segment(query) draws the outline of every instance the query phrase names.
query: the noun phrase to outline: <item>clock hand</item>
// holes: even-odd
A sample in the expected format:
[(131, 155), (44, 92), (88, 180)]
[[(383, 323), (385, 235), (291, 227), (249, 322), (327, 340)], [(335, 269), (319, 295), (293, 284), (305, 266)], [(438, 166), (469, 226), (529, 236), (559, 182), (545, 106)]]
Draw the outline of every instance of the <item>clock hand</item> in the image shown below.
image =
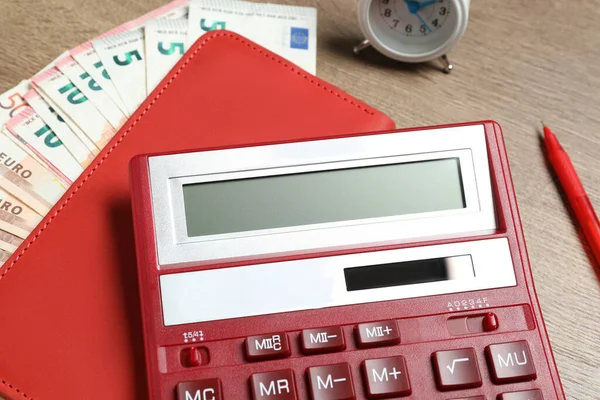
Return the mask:
[(425, 21), (419, 13), (417, 12), (418, 13), (414, 13), (419, 19), (423, 25), (427, 28), (429, 32), (432, 32), (432, 30)]
[(421, 9), (434, 4), (439, 0), (430, 0), (425, 2), (419, 3), (418, 4), (418, 8)]

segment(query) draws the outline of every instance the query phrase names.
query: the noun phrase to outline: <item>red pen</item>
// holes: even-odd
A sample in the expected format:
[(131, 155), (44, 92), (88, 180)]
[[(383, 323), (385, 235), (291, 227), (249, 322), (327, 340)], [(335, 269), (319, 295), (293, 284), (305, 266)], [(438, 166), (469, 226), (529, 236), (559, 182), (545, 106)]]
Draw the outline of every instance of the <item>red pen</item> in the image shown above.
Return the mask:
[(562, 147), (554, 134), (546, 125), (543, 126), (544, 136), (544, 141), (548, 156), (551, 164), (567, 197), (569, 203), (582, 230), (595, 258), (597, 263), (600, 265), (600, 225), (598, 218), (572, 163), (568, 155)]

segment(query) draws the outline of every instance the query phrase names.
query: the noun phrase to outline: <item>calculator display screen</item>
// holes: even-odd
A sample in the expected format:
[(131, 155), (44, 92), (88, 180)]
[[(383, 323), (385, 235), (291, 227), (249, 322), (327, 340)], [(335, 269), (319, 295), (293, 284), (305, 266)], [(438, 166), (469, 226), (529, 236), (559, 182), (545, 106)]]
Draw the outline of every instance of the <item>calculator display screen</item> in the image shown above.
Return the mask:
[(462, 209), (466, 207), (460, 168), (459, 157), (423, 161), (271, 176), (183, 185), (183, 195), (188, 236), (193, 237), (336, 222), (385, 217), (428, 212)]

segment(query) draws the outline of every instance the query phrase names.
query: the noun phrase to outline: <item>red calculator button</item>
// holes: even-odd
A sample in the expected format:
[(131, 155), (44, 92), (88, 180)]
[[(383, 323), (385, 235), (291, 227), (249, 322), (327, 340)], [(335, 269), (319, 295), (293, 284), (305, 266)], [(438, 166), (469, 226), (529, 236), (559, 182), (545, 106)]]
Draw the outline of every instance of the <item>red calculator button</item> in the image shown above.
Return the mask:
[(276, 333), (274, 334), (254, 336), (247, 337), (246, 342), (246, 357), (248, 361), (259, 361), (289, 357), (291, 354), (288, 338), (286, 333)]
[(332, 365), (316, 367), (312, 367), (307, 370), (307, 374), (309, 383), (312, 400), (355, 400), (355, 394), (350, 367), (348, 363), (341, 363)]
[(215, 378), (216, 379), (208, 379), (186, 382), (182, 382), (177, 385), (177, 400), (201, 399), (202, 400), (223, 400), (221, 384), (220, 380)]
[(346, 347), (343, 331), (341, 327), (327, 327), (329, 328), (309, 329), (302, 330), (302, 349), (305, 354), (315, 354), (332, 352), (343, 351)]
[(451, 400), (486, 400), (484, 396), (473, 396), (475, 397), (458, 398), (448, 399)]
[(395, 397), (409, 396), (412, 390), (410, 384), (405, 358), (401, 356), (384, 358), (367, 360), (363, 363), (363, 370), (364, 378), (367, 383), (367, 391), (369, 399), (381, 399)]
[(505, 393), (498, 395), (497, 400), (543, 400), (543, 396), (541, 391), (537, 389), (532, 390), (528, 390), (524, 391), (512, 392)]
[(356, 329), (358, 346), (362, 348), (393, 345), (400, 343), (400, 334), (396, 320), (389, 320), (387, 321), (383, 321), (372, 323), (359, 324)]
[(251, 378), (251, 383), (253, 400), (297, 400), (293, 371), (288, 369), (286, 370), (253, 374)]
[(516, 341), (507, 343), (491, 345), (486, 348), (486, 355), (491, 374), (492, 381), (497, 384), (532, 380), (536, 378), (536, 372), (528, 345), (526, 341)]
[(435, 352), (432, 357), (433, 366), (436, 377), (436, 382), (439, 390), (455, 390), (482, 386), (482, 381), (475, 351), (473, 348), (461, 349)]

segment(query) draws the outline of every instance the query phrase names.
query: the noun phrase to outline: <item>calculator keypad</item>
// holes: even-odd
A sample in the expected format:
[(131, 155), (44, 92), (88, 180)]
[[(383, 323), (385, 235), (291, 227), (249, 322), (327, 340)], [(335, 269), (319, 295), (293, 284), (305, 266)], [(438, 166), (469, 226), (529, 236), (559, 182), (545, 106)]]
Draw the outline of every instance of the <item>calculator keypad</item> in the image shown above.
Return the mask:
[[(335, 364), (309, 367), (304, 370), (305, 375), (296, 380), (300, 371), (291, 368), (250, 374), (247, 378), (249, 393), (253, 400), (299, 400), (299, 396), (307, 387), (311, 400), (356, 400), (357, 394), (351, 370), (359, 366), (344, 362)], [(363, 382), (359, 397), (366, 395), (367, 399), (388, 399), (420, 395), (411, 388), (408, 364), (404, 356), (395, 355), (379, 358), (361, 358), (359, 379)], [(431, 354), (432, 369), (436, 386), (439, 391), (448, 392), (481, 387), (483, 383), (478, 357), (478, 350), (471, 347), (436, 351)], [(481, 349), (487, 363), (490, 380), (495, 384), (515, 383), (533, 380), (537, 377), (530, 348), (526, 340), (493, 344)], [(304, 330), (291, 338), (299, 341), (301, 356), (345, 351), (346, 346), (343, 327), (336, 326)], [(293, 351), (287, 331), (247, 337), (245, 343), (246, 360), (251, 361), (266, 361), (290, 357)], [(396, 345), (400, 342), (400, 331), (395, 319), (356, 325), (354, 329), (357, 349)], [(220, 380), (215, 378), (179, 383), (176, 388), (177, 400), (204, 399), (223, 400), (223, 391)], [(450, 400), (544, 400), (540, 389), (512, 391), (499, 394), (492, 399), (479, 395), (460, 397), (460, 393), (448, 393), (445, 399)], [(189, 353), (189, 349), (183, 349), (182, 354), (182, 365), (192, 368), (202, 366), (209, 355)], [(386, 355), (385, 350), (375, 349), (375, 353)], [(198, 347), (198, 351), (209, 351), (204, 347)], [(322, 356), (314, 358), (322, 360)]]
[(311, 396), (312, 400), (355, 400), (355, 394), (350, 367), (347, 362), (338, 364), (308, 368), (307, 375), (310, 387)]
[(378, 399), (407, 396), (411, 395), (411, 388), (405, 358), (401, 356), (383, 358), (366, 360), (363, 364), (363, 377), (367, 387), (368, 395), (369, 399)]
[(486, 354), (493, 382), (497, 384), (531, 380), (536, 378), (536, 372), (528, 345), (526, 341), (517, 341), (508, 343), (489, 345), (486, 349)]
[(482, 380), (476, 354), (473, 348), (461, 349), (435, 352), (432, 357), (433, 367), (436, 377), (436, 382), (439, 390), (454, 390), (478, 387), (482, 385)]
[(204, 379), (195, 381), (179, 383), (177, 387), (177, 400), (202, 399), (219, 400), (223, 400), (221, 384), (220, 379)]
[(296, 390), (293, 371), (289, 369), (285, 370), (254, 374), (251, 376), (251, 384), (253, 400), (261, 400), (265, 399), (272, 400), (297, 400)]

